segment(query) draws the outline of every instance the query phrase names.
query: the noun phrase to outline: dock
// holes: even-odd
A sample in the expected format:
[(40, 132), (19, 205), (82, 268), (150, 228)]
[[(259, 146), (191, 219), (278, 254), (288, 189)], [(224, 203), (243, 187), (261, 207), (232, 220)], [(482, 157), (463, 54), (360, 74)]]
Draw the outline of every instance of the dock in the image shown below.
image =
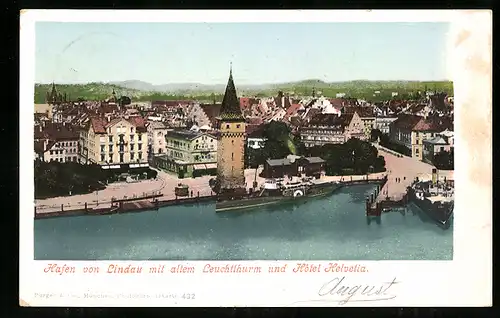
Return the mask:
[(409, 196), (407, 192), (406, 182), (402, 183), (398, 179), (394, 178), (390, 179), (387, 176), (377, 187), (373, 193), (366, 198), (366, 212), (367, 224), (370, 224), (374, 218), (377, 224), (381, 224), (381, 217), (384, 212), (390, 212), (397, 208), (404, 216), (407, 209), (399, 209), (407, 206)]
[(128, 198), (124, 200), (118, 200), (114, 201), (110, 204), (105, 204), (92, 208), (85, 206), (85, 208), (73, 209), (64, 209), (62, 206), (60, 211), (46, 212), (37, 212), (35, 207), (34, 219), (41, 219), (58, 217), (79, 216), (90, 215), (95, 216), (128, 213), (159, 210), (159, 208), (169, 206), (185, 204), (195, 204), (205, 202), (215, 202), (216, 198), (216, 195), (209, 195), (207, 196), (179, 197), (174, 199), (164, 200), (159, 200), (157, 195), (149, 199), (139, 198)]

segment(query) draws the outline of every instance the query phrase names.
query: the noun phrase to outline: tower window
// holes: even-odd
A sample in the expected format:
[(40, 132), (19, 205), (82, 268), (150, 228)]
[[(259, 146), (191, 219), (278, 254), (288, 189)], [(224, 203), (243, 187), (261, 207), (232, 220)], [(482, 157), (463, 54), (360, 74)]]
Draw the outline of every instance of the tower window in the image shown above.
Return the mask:
[(234, 153), (232, 153), (231, 156), (232, 160), (234, 160)]
[(241, 125), (239, 124), (237, 124), (237, 128), (240, 128)]
[(226, 126), (226, 129), (229, 129), (230, 127), (230, 125), (228, 123)]

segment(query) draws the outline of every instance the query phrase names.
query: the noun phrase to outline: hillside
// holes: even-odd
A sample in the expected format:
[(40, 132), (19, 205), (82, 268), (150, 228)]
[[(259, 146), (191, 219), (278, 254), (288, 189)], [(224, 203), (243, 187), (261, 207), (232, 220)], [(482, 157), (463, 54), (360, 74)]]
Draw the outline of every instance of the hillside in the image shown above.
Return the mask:
[[(329, 83), (319, 80), (311, 79), (303, 81), (277, 84), (245, 85), (237, 86), (238, 94), (244, 96), (276, 96), (277, 91), (281, 90), (292, 95), (311, 95), (314, 89), (326, 97), (334, 97), (338, 93), (344, 93), (348, 96), (375, 101), (385, 99), (390, 99), (392, 92), (398, 92), (400, 96), (404, 97), (417, 91), (432, 90), (444, 91), (449, 94), (453, 94), (453, 83), (445, 81), (433, 82), (398, 81), (369, 81), (361, 80), (345, 82), (335, 82)], [(132, 80), (120, 82), (56, 85), (58, 91), (66, 94), (72, 99), (82, 98), (88, 100), (99, 100), (109, 97), (114, 88), (117, 96), (125, 95), (136, 101), (159, 100), (170, 100), (187, 98), (208, 101), (216, 100), (220, 101), (226, 85), (207, 85), (192, 83), (183, 83), (160, 85), (155, 85), (145, 82)], [(51, 84), (35, 84), (35, 103), (44, 103), (47, 90), (51, 90)], [(380, 94), (373, 94), (378, 90)]]
[[(103, 83), (90, 83), (86, 84), (56, 84), (57, 91), (63, 94), (66, 93), (69, 99), (75, 100), (79, 98), (82, 98), (86, 100), (101, 100), (110, 97), (114, 89), (117, 96), (123, 96), (121, 95), (129, 96), (132, 98), (137, 98), (142, 96), (145, 92), (137, 90), (130, 89), (111, 84)], [(45, 103), (46, 93), (52, 89), (52, 84), (35, 84), (35, 95), (34, 97), (35, 103)]]

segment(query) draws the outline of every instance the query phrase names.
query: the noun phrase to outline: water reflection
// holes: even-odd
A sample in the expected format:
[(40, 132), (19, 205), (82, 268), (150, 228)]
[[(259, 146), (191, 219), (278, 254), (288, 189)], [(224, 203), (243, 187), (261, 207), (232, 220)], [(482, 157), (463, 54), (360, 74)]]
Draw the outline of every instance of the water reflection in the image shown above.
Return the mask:
[(384, 214), (381, 224), (367, 225), (364, 210), (365, 197), (374, 190), (374, 186), (360, 185), (344, 188), (330, 196), (298, 202), (291, 202), (246, 210), (215, 213), (213, 203), (203, 203), (186, 206), (168, 207), (155, 211), (132, 214), (45, 219), (35, 221), (35, 259), (88, 260), (92, 259), (177, 260), (217, 259), (222, 260), (269, 259), (452, 259), (452, 230), (443, 231), (418, 212), (416, 207), (410, 206), (405, 216), (397, 212)]

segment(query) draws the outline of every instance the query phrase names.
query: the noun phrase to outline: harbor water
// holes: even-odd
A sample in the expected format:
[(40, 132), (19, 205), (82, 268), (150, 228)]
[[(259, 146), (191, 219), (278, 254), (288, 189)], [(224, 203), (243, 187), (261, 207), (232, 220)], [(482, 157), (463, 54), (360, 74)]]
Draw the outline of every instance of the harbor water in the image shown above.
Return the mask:
[(333, 194), (325, 197), (308, 199), (300, 203), (292, 203), (239, 211), (214, 213), (215, 203), (165, 207), (157, 211), (113, 215), (66, 217), (35, 220), (34, 233), (34, 243), (35, 259), (40, 260), (451, 260), (453, 256), (453, 226), (447, 230), (442, 230), (415, 206), (409, 205), (405, 215), (395, 212), (382, 214), (381, 225), (374, 222), (367, 224), (365, 214), (365, 197), (375, 190), (375, 185), (357, 185), (345, 187)]

